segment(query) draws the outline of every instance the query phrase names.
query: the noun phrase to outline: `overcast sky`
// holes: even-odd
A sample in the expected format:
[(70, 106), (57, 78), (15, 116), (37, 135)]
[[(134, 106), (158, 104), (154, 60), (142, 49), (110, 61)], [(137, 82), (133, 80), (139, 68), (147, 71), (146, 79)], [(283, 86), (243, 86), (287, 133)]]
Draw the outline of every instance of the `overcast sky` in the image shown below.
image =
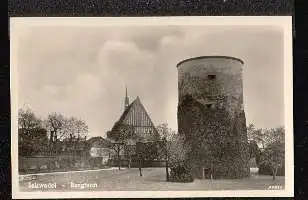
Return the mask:
[(108, 27), (42, 27), (38, 26), (26, 29), (20, 34), (18, 44), (19, 107), (30, 107), (38, 116), (45, 117), (52, 112), (59, 112), (67, 116), (74, 116), (84, 119), (88, 123), (90, 131), (89, 136), (104, 136), (106, 131), (110, 130), (123, 112), (125, 89), (126, 84), (128, 88), (128, 93), (131, 103), (138, 95), (155, 124), (167, 122), (172, 129), (177, 130), (177, 103), (178, 99), (177, 82), (177, 71), (176, 64), (180, 61), (189, 57), (215, 55), (234, 56), (244, 60), (244, 100), (247, 123), (253, 123), (260, 128), (270, 128), (283, 125), (283, 29), (278, 27), (228, 27), (210, 26), (188, 27)]

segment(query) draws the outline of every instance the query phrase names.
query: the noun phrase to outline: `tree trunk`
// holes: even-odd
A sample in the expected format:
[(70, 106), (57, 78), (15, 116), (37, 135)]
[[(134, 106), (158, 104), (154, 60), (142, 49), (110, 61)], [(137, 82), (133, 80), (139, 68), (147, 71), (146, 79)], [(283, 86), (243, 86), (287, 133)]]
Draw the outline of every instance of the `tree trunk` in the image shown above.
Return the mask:
[(48, 170), (51, 171), (51, 148), (49, 148), (49, 152), (48, 161)]
[(141, 158), (139, 161), (139, 168), (140, 176), (142, 176), (142, 168), (143, 162), (142, 164), (143, 160)]
[(121, 170), (121, 162), (120, 157), (120, 153), (119, 150), (117, 154), (118, 154), (117, 158), (118, 156), (118, 169)]
[(139, 170), (140, 176), (142, 176), (142, 170), (140, 165)]
[(273, 170), (273, 180), (276, 180), (277, 168), (279, 167), (275, 167)]
[(131, 163), (131, 156), (129, 156), (128, 168), (130, 169)]
[(48, 145), (48, 149), (49, 153), (48, 151), (49, 155), (48, 162), (48, 168), (50, 172), (51, 170), (51, 163), (52, 149), (53, 140), (54, 136), (53, 132), (51, 132), (50, 135), (50, 137)]
[(168, 163), (168, 159), (166, 159), (166, 180), (169, 181), (169, 176)]
[(211, 161), (210, 175), (210, 180), (213, 181), (213, 167), (214, 169), (213, 161)]

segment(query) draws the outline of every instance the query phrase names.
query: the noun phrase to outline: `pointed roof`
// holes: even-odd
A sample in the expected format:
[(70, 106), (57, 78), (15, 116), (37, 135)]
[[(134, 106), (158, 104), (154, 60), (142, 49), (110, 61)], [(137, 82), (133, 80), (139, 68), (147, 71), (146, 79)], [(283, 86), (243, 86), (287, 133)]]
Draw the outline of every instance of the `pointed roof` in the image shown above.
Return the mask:
[(117, 123), (120, 122), (122, 122), (125, 118), (129, 112), (129, 110), (131, 110), (132, 105), (135, 103), (136, 99), (126, 108), (126, 109), (121, 116)]
[[(151, 119), (147, 112), (146, 111), (138, 95), (135, 100), (131, 103), (123, 113), (118, 121), (119, 122), (121, 122), (125, 119), (129, 112), (134, 106), (135, 105), (140, 105), (148, 117)], [(152, 120), (150, 120), (153, 126), (155, 125), (153, 123)]]
[(138, 95), (135, 100), (130, 104), (129, 105), (125, 110), (117, 122), (116, 122), (111, 130), (113, 131), (114, 130), (120, 126), (122, 124), (126, 124), (124, 123), (123, 123), (132, 110), (139, 106), (144, 114), (145, 114), (148, 119), (149, 124), (150, 122), (149, 126), (151, 126), (156, 130), (155, 126), (147, 112), (140, 99)]

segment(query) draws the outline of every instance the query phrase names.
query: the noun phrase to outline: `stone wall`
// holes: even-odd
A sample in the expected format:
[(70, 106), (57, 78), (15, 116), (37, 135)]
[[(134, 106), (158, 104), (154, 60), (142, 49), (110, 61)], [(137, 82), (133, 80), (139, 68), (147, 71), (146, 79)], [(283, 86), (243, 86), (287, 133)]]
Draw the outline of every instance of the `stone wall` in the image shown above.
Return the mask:
[(181, 62), (178, 66), (179, 84), (178, 124), (179, 134), (185, 134), (187, 146), (190, 146), (190, 153), (188, 157), (193, 176), (200, 179), (204, 176), (204, 168), (212, 172), (214, 178), (241, 178), (249, 175), (248, 146), (245, 114), (243, 108), (243, 92), (242, 75), (243, 65), (242, 61), (233, 58), (223, 57), (202, 57)]
[(36, 173), (53, 172), (62, 171), (83, 170), (101, 168), (107, 167), (108, 157), (102, 157), (80, 156), (76, 156), (63, 155), (59, 156), (48, 157), (44, 156), (28, 157), (19, 156), (19, 161), (18, 165), (19, 169), (19, 173), (23, 174)]
[(193, 59), (183, 62), (178, 65), (178, 78), (179, 100), (179, 105), (187, 95), (191, 95), (196, 100), (198, 100), (204, 104), (215, 103), (215, 107), (224, 108), (227, 110), (233, 115), (236, 110), (243, 109), (243, 83), (242, 78), (243, 64), (238, 60), (222, 57), (200, 57), (202, 58)]

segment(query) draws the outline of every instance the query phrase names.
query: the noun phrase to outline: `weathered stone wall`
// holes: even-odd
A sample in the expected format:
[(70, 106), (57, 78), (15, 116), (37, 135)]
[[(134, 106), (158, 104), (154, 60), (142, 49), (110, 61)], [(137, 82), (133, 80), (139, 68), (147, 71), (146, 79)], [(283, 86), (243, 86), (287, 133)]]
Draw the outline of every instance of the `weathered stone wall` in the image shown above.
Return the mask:
[(249, 175), (248, 146), (245, 114), (243, 108), (243, 87), (242, 78), (243, 62), (237, 59), (226, 57), (202, 57), (184, 61), (178, 64), (179, 85), (178, 128), (180, 134), (185, 134), (187, 145), (190, 145), (190, 154), (187, 159), (191, 165), (191, 169), (195, 177), (201, 178), (203, 175), (203, 168), (208, 168), (213, 174), (213, 178), (241, 178)]
[[(193, 59), (183, 62), (178, 65), (178, 77), (179, 81), (178, 85), (179, 93), (179, 105), (186, 95), (192, 95), (194, 99), (203, 101), (207, 103), (215, 102), (217, 107), (223, 107), (229, 111), (230, 113), (234, 114), (235, 110), (243, 109), (243, 83), (242, 78), (243, 64), (239, 60), (222, 57), (206, 57), (202, 58)], [(213, 80), (208, 76), (214, 75), (217, 77)]]

